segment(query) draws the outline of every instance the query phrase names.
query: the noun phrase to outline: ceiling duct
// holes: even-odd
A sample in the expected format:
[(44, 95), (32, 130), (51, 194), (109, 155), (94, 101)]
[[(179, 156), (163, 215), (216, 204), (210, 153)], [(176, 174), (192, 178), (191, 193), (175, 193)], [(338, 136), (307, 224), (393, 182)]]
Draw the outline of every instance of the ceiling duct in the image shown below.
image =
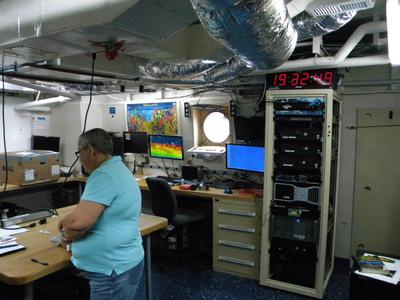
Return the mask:
[[(153, 73), (153, 77), (148, 76), (147, 72), (143, 68), (142, 70), (147, 75), (146, 79), (152, 82), (160, 84), (165, 84), (177, 88), (181, 85), (185, 87), (190, 86), (202, 86), (216, 84), (220, 84), (234, 79), (241, 75), (247, 74), (255, 69), (251, 64), (236, 56), (235, 56), (227, 61), (216, 65), (203, 72), (189, 76), (180, 76), (178, 78), (177, 73), (171, 72), (171, 77), (164, 77), (158, 76), (158, 73), (168, 75), (168, 70), (171, 70), (170, 66)], [(151, 63), (146, 66), (150, 67)], [(180, 66), (184, 67), (185, 65)]]
[(287, 60), (292, 53), (295, 47), (297, 39), (297, 33), (294, 29), (285, 4), (284, 0), (224, 0), (220, 1), (204, 0), (190, 0), (197, 14), (205, 29), (211, 36), (244, 60), (250, 62), (258, 69), (270, 69), (278, 66)]
[(346, 24), (356, 15), (356, 11), (350, 12), (346, 12), (337, 14), (330, 16), (312, 16), (310, 15), (305, 11), (293, 18), (294, 27), (295, 27), (298, 33), (298, 40), (301, 41), (313, 37), (322, 35), (327, 33), (332, 32), (337, 30)]
[(216, 63), (200, 63), (176, 65), (159, 62), (154, 62), (152, 63), (150, 62), (146, 64), (139, 67), (140, 71), (145, 74), (152, 78), (161, 79), (177, 79), (194, 76), (207, 71), (216, 65)]
[[(278, 66), (289, 58), (295, 47), (297, 39), (297, 34), (289, 17), (284, 0), (224, 0), (220, 1), (202, 0), (190, 0), (199, 18), (208, 34), (237, 55), (223, 63), (217, 65), (202, 74), (194, 74), (187, 75), (180, 73), (180, 68), (174, 68), (169, 65), (150, 73), (143, 67), (142, 71), (148, 76), (156, 78), (165, 83), (187, 84), (206, 83), (221, 83), (250, 72), (256, 68), (263, 69), (270, 69)], [(156, 70), (149, 64), (147, 69)], [(181, 80), (174, 80), (181, 77)], [(159, 64), (154, 62), (154, 66)]]

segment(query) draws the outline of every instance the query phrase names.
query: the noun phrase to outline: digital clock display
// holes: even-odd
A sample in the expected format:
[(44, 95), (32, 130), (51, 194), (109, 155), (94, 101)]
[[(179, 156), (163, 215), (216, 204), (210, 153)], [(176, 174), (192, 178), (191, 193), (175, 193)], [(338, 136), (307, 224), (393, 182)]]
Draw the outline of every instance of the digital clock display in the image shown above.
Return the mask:
[(287, 89), (316, 88), (336, 88), (337, 82), (336, 70), (332, 69), (327, 70), (319, 70), (299, 71), (285, 72), (267, 75), (267, 84), (269, 89)]

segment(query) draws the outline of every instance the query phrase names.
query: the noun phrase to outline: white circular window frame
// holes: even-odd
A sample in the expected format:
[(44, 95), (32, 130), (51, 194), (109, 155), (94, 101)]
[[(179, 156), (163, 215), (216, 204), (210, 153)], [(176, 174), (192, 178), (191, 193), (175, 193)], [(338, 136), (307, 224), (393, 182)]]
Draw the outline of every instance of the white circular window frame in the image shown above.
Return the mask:
[(215, 143), (222, 143), (226, 141), (229, 137), (230, 133), (230, 122), (228, 118), (224, 114), (220, 112), (213, 112), (208, 114), (204, 120), (203, 125), (203, 131), (206, 137), (210, 142)]

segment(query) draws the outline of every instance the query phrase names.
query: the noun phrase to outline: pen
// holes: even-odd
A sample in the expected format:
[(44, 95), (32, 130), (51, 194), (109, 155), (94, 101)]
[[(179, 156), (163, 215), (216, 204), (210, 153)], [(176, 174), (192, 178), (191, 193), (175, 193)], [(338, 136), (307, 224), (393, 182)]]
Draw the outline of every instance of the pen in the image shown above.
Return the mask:
[(48, 263), (43, 261), (37, 260), (39, 259), (31, 258), (31, 261), (37, 263), (41, 264), (42, 265), (48, 265)]

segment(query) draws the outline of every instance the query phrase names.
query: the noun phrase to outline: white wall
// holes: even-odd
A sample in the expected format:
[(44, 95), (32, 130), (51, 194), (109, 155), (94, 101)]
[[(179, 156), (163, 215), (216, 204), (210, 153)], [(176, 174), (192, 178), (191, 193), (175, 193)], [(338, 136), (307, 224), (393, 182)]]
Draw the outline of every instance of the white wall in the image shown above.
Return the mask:
[[(337, 210), (337, 222), (336, 241), (335, 246), (336, 256), (345, 258), (349, 258), (350, 254), (351, 240), (351, 231), (353, 208), (354, 184), (356, 141), (357, 130), (352, 128), (356, 127), (357, 121), (357, 112), (358, 108), (367, 107), (400, 107), (400, 93), (386, 93), (362, 94), (361, 91), (359, 95), (344, 95), (342, 115), (341, 157), (339, 179), (338, 187), (339, 187)], [(383, 176), (383, 174), (379, 175), (376, 176)]]
[[(31, 101), (30, 99), (11, 97), (5, 96), (5, 119), (6, 137), (6, 141), (7, 151), (14, 151), (27, 150), (31, 149), (32, 121), (32, 114), (28, 112), (15, 111), (14, 108), (16, 105)], [(0, 152), (4, 152), (3, 129), (3, 124), (1, 120), (0, 129), (0, 134), (1, 138), (0, 145)]]
[(351, 236), (351, 232), (353, 208), (354, 185), (356, 133), (357, 113), (358, 108), (369, 107), (400, 107), (400, 91), (392, 91), (395, 87), (383, 83), (397, 77), (398, 70), (390, 68), (390, 66), (375, 66), (377, 67), (359, 68), (354, 68), (346, 75), (344, 84), (348, 83), (352, 85), (344, 88), (343, 93), (341, 144), (341, 156), (338, 187), (337, 220), (335, 248), (335, 256), (345, 258), (350, 258)]

